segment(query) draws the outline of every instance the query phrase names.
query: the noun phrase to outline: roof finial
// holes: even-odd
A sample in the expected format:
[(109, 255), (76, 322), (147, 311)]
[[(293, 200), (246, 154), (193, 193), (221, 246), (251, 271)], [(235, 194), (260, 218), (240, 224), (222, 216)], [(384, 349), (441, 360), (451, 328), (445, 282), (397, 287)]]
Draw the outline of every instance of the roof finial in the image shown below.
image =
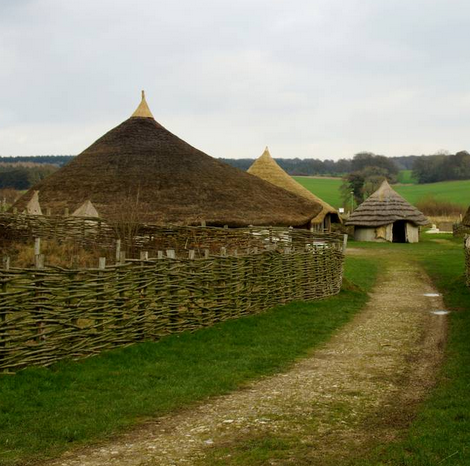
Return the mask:
[(135, 111), (131, 116), (131, 118), (133, 117), (148, 118), (154, 118), (151, 112), (145, 99), (145, 91), (143, 90), (141, 91), (142, 95), (142, 99), (141, 102), (138, 107)]

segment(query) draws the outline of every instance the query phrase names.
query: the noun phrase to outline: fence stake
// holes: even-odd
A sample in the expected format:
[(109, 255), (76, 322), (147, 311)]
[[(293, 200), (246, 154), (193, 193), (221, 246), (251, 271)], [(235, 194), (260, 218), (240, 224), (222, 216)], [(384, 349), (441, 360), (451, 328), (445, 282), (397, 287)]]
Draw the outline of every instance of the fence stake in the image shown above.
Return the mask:
[(145, 261), (149, 259), (149, 255), (148, 251), (140, 251), (140, 260)]
[(221, 251), (220, 249), (221, 256), (227, 256), (227, 251), (226, 247), (221, 247)]
[(190, 260), (194, 260), (195, 258), (195, 250), (189, 250), (189, 258)]
[(163, 251), (159, 250), (158, 252), (157, 250), (157, 259), (163, 259)]
[(3, 259), (3, 269), (8, 270), (10, 269), (10, 257), (8, 256), (4, 256)]
[(125, 251), (121, 251), (120, 254), (119, 258), (119, 262), (120, 264), (124, 264), (125, 263), (126, 255)]
[(344, 234), (343, 237), (343, 254), (346, 250), (348, 238), (348, 235), (346, 234)]
[(41, 254), (41, 239), (40, 237), (36, 237), (35, 239), (34, 248), (34, 252), (35, 256)]
[(204, 249), (204, 258), (207, 259), (209, 258), (210, 254), (210, 250), (208, 249)]
[(175, 250), (170, 249), (166, 251), (167, 257), (173, 259), (175, 259)]
[(116, 253), (115, 255), (116, 263), (119, 263), (120, 258), (121, 246), (121, 241), (122, 240), (118, 239), (116, 241)]

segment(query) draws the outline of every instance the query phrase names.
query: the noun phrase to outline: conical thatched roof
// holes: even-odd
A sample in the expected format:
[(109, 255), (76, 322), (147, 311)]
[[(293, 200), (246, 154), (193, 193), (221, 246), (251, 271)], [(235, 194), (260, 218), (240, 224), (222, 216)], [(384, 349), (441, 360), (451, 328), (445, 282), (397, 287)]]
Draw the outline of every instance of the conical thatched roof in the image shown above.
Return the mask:
[(322, 222), (325, 216), (329, 213), (335, 216), (338, 222), (340, 220), (337, 211), (331, 206), (316, 196), (296, 181), (283, 170), (271, 156), (267, 146), (262, 155), (252, 164), (248, 170), (249, 173), (297, 195), (305, 198), (314, 203), (319, 203), (322, 207), (321, 212), (313, 219), (313, 223), (318, 223)]
[(469, 207), (465, 215), (462, 220), (462, 224), (466, 226), (470, 227), (470, 207)]
[(406, 220), (417, 225), (426, 225), (430, 223), (428, 219), (416, 208), (409, 203), (391, 188), (388, 182), (384, 180), (379, 189), (376, 191), (357, 208), (352, 214), (345, 225), (350, 225), (372, 227), (376, 227), (390, 224), (398, 220)]
[(68, 164), (36, 185), (17, 201), (15, 205), (20, 211), (25, 208), (35, 191), (39, 191), (39, 202), (43, 210), (51, 209), (53, 215), (63, 215), (65, 207), (74, 212), (89, 200), (102, 218), (121, 221), (129, 220), (165, 224), (186, 225), (199, 224), (203, 219), (209, 225), (245, 226), (251, 224), (256, 225), (305, 226), (320, 212), (321, 206), (308, 201), (235, 168), (221, 162), (194, 148), (171, 133), (154, 120), (144, 98), (133, 116), (103, 136)]

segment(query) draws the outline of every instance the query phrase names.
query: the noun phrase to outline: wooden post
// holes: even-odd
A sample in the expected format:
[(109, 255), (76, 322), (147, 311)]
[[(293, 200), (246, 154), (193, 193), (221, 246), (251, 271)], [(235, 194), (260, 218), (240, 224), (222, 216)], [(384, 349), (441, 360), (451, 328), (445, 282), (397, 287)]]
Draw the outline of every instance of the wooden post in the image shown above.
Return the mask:
[(166, 251), (167, 256), (168, 258), (175, 259), (176, 255), (175, 257), (175, 250), (170, 249)]
[(46, 216), (50, 216), (52, 215), (51, 210), (51, 208), (47, 208), (46, 211)]
[(163, 251), (159, 250), (158, 252), (157, 250), (157, 259), (163, 259), (164, 255), (163, 257)]
[(206, 227), (206, 221), (205, 220), (201, 220), (201, 227)]
[[(38, 331), (37, 332), (37, 336), (36, 340), (38, 343), (45, 340), (44, 331), (45, 333), (44, 323), (41, 317), (42, 308), (38, 306), (37, 309), (37, 323), (36, 323)], [(39, 253), (35, 255), (35, 267), (38, 269), (44, 269), (44, 255)], [(41, 296), (40, 290), (42, 286), (42, 281), (38, 280), (35, 285), (36, 289), (35, 294), (36, 298)], [(40, 250), (40, 238), (36, 238), (35, 245), (35, 252)]]
[(4, 256), (3, 259), (3, 269), (5, 270), (9, 270), (10, 268), (10, 257), (8, 256)]
[(121, 239), (117, 239), (116, 242), (116, 248), (115, 255), (116, 263), (119, 263), (120, 259), (121, 247)]
[(35, 255), (35, 267), (38, 269), (43, 269), (45, 265), (45, 258), (43, 254), (39, 254)]
[(190, 260), (194, 260), (195, 258), (195, 250), (189, 250), (189, 252), (188, 256)]
[(41, 239), (40, 237), (36, 237), (35, 239), (34, 248), (34, 252), (35, 256), (39, 255), (41, 252)]
[(220, 252), (222, 257), (223, 255), (224, 257), (227, 256), (227, 252), (226, 247), (221, 247)]
[(346, 235), (345, 233), (343, 236), (343, 253), (345, 253), (347, 245), (348, 237), (347, 233)]
[[(104, 274), (103, 271), (105, 270), (106, 266), (106, 257), (99, 257), (99, 262), (98, 267), (100, 271), (101, 272), (98, 272), (99, 277), (102, 278)], [(103, 320), (102, 318), (98, 318), (96, 319), (97, 329), (99, 331), (103, 331)], [(105, 285), (103, 284), (101, 288), (101, 291), (105, 292)]]
[(119, 262), (121, 264), (125, 264), (126, 256), (126, 255), (125, 251), (120, 251)]
[(64, 211), (64, 217), (68, 217), (69, 215), (69, 208), (65, 208)]
[(140, 260), (143, 261), (147, 261), (149, 259), (149, 255), (148, 251), (140, 251)]
[(209, 259), (210, 254), (210, 250), (208, 249), (204, 249), (204, 257), (205, 259)]

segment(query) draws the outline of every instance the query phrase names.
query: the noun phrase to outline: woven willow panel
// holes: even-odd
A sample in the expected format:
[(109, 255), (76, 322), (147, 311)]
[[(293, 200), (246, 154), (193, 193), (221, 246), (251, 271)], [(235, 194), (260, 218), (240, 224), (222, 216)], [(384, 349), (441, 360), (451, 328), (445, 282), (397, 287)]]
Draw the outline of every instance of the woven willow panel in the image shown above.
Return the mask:
[(144, 250), (155, 256), (158, 251), (173, 249), (177, 256), (187, 257), (187, 250), (194, 250), (196, 257), (204, 257), (206, 249), (213, 254), (219, 253), (223, 246), (229, 255), (244, 254), (255, 248), (264, 248), (268, 245), (301, 246), (317, 240), (321, 242), (326, 240), (341, 241), (341, 236), (333, 234), (312, 233), (306, 230), (268, 227), (238, 228), (194, 227), (162, 227), (154, 225), (122, 224), (111, 224), (99, 219), (87, 219), (75, 217), (58, 217), (0, 213), (0, 236), (5, 246), (10, 241), (33, 241), (35, 237), (65, 241), (72, 241), (84, 247), (90, 247), (113, 251), (118, 237), (122, 242), (122, 248), (129, 258), (139, 258), (139, 252)]
[(466, 279), (466, 283), (470, 288), (470, 236), (466, 236), (464, 242), (465, 261)]
[(323, 239), (298, 249), (288, 248), (269, 249), (241, 256), (217, 256), (204, 259), (155, 259), (147, 261), (129, 261), (125, 264), (101, 269), (70, 270), (57, 268), (0, 270), (0, 370), (13, 371), (33, 365), (46, 366), (66, 358), (77, 359), (97, 354), (102, 351), (146, 340), (156, 340), (171, 333), (196, 330), (229, 319), (264, 311), (276, 305), (297, 300), (314, 300), (337, 294), (341, 288), (343, 269), (343, 253), (340, 241)]

